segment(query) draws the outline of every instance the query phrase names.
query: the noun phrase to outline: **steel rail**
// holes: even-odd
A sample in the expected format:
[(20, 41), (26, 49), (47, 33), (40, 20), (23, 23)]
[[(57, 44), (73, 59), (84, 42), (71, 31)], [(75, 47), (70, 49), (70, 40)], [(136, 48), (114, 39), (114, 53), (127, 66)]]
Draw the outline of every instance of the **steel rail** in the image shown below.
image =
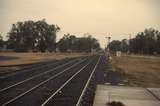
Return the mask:
[(90, 61), (78, 71), (72, 76), (61, 86), (60, 87), (60, 88), (55, 91), (47, 100), (46, 99), (44, 103), (43, 101), (43, 104), (40, 105), (43, 106), (47, 105), (47, 104), (55, 95), (69, 83), (73, 78), (77, 75), (85, 68), (93, 61)]
[[(0, 79), (4, 79), (24, 72), (33, 71), (34, 70), (50, 66), (52, 65), (54, 65), (62, 62), (61, 61), (57, 61), (56, 63), (49, 63), (49, 64), (44, 64), (44, 63), (41, 65), (41, 64), (38, 64), (37, 66), (31, 67), (29, 69), (21, 69), (19, 71), (16, 71), (10, 74), (8, 74), (3, 76), (0, 76)], [(38, 66), (40, 66), (38, 67)], [(44, 64), (44, 65), (43, 65)], [(20, 71), (21, 70), (21, 71)]]
[(91, 74), (90, 75), (90, 76), (81, 94), (76, 105), (77, 106), (81, 106), (80, 103), (81, 105), (82, 98), (89, 84), (94, 73), (100, 61), (101, 57), (102, 56), (100, 56)]
[(49, 81), (58, 76), (65, 72), (73, 67), (74, 67), (86, 60), (87, 59), (84, 59), (76, 63), (71, 66), (70, 66), (62, 71), (53, 76), (38, 84), (31, 88), (25, 92), (21, 94), (6, 102), (1, 105), (4, 106), (5, 106), (9, 104), (23, 96), (37, 88)]
[(74, 62), (75, 61), (77, 60), (71, 60), (70, 62), (60, 65), (59, 65), (56, 67), (47, 71), (41, 73), (28, 78), (24, 80), (9, 86), (2, 89), (0, 89), (0, 93), (9, 89), (16, 86), (28, 81), (40, 76), (41, 76), (48, 73), (53, 71), (57, 69), (67, 65)]

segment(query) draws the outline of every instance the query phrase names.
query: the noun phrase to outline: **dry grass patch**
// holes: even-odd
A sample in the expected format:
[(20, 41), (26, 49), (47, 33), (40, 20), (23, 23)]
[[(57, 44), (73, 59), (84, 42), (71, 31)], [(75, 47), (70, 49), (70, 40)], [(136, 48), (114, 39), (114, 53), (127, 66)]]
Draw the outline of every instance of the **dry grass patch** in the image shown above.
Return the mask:
[(10, 52), (6, 53), (0, 53), (0, 56), (3, 57), (3, 56), (6, 57), (12, 57), (16, 59), (12, 59), (0, 60), (0, 66), (11, 65), (23, 64), (27, 64), (39, 62), (52, 60), (54, 59), (58, 60), (66, 58), (82, 56), (86, 55), (87, 54), (83, 54), (73, 53), (74, 54), (66, 53), (21, 53)]
[(4, 53), (0, 52), (0, 73), (2, 73), (14, 71), (18, 69), (20, 69), (23, 67), (19, 66), (15, 66), (18, 65), (25, 64), (29, 64), (45, 61), (55, 60), (59, 60), (61, 59), (74, 57), (85, 56), (89, 54), (71, 53), (73, 54), (69, 53), (21, 53), (9, 52), (5, 53), (7, 52)]
[(127, 56), (117, 57), (113, 56), (112, 59), (112, 64), (116, 71), (120, 71), (118, 72), (124, 73), (125, 76), (128, 81), (128, 83), (130, 86), (134, 86), (151, 87), (160, 87), (160, 58), (153, 58), (139, 57)]

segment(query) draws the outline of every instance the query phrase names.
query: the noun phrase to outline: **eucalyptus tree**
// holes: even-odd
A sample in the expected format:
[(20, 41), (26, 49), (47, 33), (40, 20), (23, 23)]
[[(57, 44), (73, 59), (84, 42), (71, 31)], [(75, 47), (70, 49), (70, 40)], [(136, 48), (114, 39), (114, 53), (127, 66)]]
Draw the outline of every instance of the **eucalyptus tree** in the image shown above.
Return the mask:
[(34, 51), (38, 51), (45, 52), (47, 50), (51, 52), (55, 50), (56, 38), (56, 33), (61, 29), (56, 25), (49, 25), (44, 19), (35, 22), (30, 20), (29, 21), (19, 22), (15, 23), (17, 24), (13, 24), (11, 29), (9, 33), (8, 34), (8, 44), (9, 48), (13, 48), (16, 51), (24, 52), (30, 50)]

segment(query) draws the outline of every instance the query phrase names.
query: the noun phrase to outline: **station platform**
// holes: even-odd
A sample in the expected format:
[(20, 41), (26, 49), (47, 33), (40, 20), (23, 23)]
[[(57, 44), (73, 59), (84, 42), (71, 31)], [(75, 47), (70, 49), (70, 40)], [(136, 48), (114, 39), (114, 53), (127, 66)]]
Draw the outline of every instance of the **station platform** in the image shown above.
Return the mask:
[(108, 106), (107, 103), (110, 102), (114, 101), (123, 103), (126, 106), (160, 106), (160, 88), (148, 88), (134, 87), (118, 86), (101, 85), (98, 85), (97, 87), (93, 106)]

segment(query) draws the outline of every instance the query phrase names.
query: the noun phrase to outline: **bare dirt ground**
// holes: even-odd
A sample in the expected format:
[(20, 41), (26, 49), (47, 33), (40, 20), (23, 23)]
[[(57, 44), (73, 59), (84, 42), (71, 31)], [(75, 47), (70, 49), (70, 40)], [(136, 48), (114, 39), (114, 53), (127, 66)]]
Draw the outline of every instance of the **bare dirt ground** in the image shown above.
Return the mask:
[(127, 84), (131, 85), (129, 86), (133, 86), (150, 87), (160, 87), (160, 58), (158, 57), (154, 57), (132, 56), (125, 56), (117, 57), (113, 56), (112, 59), (112, 64), (115, 70), (121, 73), (125, 76)]
[(29, 64), (40, 62), (54, 60), (58, 60), (63, 59), (69, 57), (67, 58), (76, 57), (87, 55), (88, 54), (72, 53), (73, 54), (69, 53), (23, 53), (7, 52), (0, 52), (0, 71), (9, 70), (14, 70), (22, 68), (18, 66), (14, 66), (14, 65)]

